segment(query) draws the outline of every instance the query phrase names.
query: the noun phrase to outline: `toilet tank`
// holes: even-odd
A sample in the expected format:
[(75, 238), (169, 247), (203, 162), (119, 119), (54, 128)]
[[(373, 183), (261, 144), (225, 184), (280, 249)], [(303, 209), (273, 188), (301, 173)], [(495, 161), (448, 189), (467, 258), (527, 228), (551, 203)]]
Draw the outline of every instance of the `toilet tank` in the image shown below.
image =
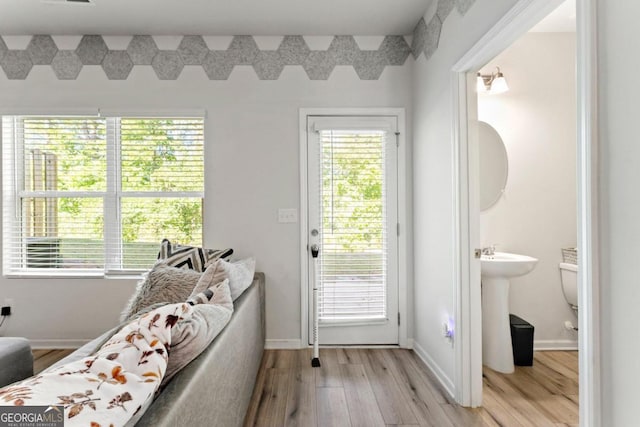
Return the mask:
[(564, 263), (560, 263), (559, 266), (561, 275), (561, 279), (562, 287), (565, 297), (568, 303), (574, 308), (578, 308), (577, 284), (577, 280), (578, 266), (574, 264)]

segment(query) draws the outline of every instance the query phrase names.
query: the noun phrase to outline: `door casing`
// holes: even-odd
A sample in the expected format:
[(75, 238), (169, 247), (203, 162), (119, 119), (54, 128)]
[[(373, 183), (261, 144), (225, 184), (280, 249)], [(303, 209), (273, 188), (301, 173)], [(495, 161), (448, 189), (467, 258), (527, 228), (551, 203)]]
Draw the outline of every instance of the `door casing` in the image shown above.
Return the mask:
[[(472, 277), (479, 269), (479, 261), (473, 259), (471, 250), (479, 239), (477, 221), (478, 212), (472, 212), (470, 207), (476, 198), (477, 186), (470, 185), (468, 122), (469, 94), (475, 89), (468, 82), (469, 77), (508, 46), (560, 4), (563, 0), (520, 0), (452, 67), (453, 129), (454, 211), (456, 215), (454, 235), (455, 283), (454, 302), (458, 341), (455, 346), (455, 375), (456, 401), (464, 406), (480, 406), (482, 398), (481, 332), (480, 292), (472, 288)], [(580, 312), (579, 351), (579, 411), (580, 425), (586, 427), (599, 427), (602, 423), (601, 418), (599, 298), (598, 205), (597, 167), (598, 163), (597, 112), (596, 0), (576, 0), (577, 8), (576, 33), (577, 39), (578, 155), (578, 247), (580, 270), (578, 279)]]
[(408, 292), (412, 292), (410, 280), (413, 263), (412, 254), (412, 242), (408, 232), (411, 228), (409, 212), (409, 198), (407, 184), (411, 171), (409, 165), (407, 152), (405, 108), (299, 108), (300, 186), (300, 284), (301, 299), (300, 303), (301, 317), (301, 333), (300, 348), (308, 347), (309, 338), (308, 325), (311, 320), (309, 310), (308, 257), (307, 238), (309, 234), (308, 225), (307, 162), (307, 116), (396, 116), (398, 121), (398, 129), (400, 133), (398, 139), (398, 219), (400, 226), (400, 233), (398, 237), (398, 305), (400, 317), (399, 334), (399, 346), (405, 348), (412, 348), (413, 341), (409, 336), (412, 309), (408, 305), (409, 297)]

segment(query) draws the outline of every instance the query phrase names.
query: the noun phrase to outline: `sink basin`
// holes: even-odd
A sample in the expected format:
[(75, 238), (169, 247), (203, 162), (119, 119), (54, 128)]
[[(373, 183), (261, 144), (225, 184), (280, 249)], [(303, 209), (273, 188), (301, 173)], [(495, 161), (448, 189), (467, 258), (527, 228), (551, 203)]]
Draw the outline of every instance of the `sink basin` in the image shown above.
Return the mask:
[(483, 355), (483, 363), (493, 370), (504, 373), (512, 373), (514, 368), (509, 319), (509, 295), (510, 279), (527, 274), (533, 270), (537, 263), (537, 259), (529, 256), (500, 252), (496, 251), (494, 255), (482, 255), (481, 262), (482, 301)]
[(481, 274), (483, 277), (510, 278), (525, 275), (532, 271), (539, 260), (529, 256), (523, 255), (500, 252), (495, 252), (495, 255), (482, 255), (481, 260)]

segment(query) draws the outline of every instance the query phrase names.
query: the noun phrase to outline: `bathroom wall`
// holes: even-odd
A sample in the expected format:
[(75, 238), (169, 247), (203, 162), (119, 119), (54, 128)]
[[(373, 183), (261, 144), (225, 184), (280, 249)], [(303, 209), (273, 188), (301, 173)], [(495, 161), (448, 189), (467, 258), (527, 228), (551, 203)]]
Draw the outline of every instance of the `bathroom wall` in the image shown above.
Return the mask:
[(483, 68), (483, 74), (488, 74), (498, 65), (508, 81), (510, 92), (494, 95), (480, 95), (478, 101), (479, 119), (491, 124), (502, 137), (507, 150), (509, 161), (509, 177), (503, 197), (492, 207), (481, 213), (481, 241), (483, 246), (497, 244), (497, 250), (524, 254), (539, 258), (539, 263), (530, 274), (512, 280), (510, 295), (510, 311), (535, 325), (535, 345), (537, 349), (560, 348), (577, 348), (577, 332), (566, 330), (563, 323), (567, 320), (577, 324), (576, 316), (566, 303), (562, 291), (558, 265), (562, 260), (560, 248), (576, 245), (577, 222), (576, 201), (576, 124), (575, 59), (575, 33), (528, 33)]

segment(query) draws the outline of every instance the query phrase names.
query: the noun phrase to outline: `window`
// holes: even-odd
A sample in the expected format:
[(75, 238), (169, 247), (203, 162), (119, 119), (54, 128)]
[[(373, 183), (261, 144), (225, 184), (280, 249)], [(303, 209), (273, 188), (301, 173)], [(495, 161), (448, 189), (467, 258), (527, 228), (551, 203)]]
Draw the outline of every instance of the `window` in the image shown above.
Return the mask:
[(203, 148), (204, 144), (204, 124), (201, 118), (3, 116), (2, 121), (3, 169), (3, 263), (5, 275), (36, 274), (113, 273), (139, 271), (150, 267), (156, 258), (160, 240), (165, 237), (185, 244), (202, 245), (202, 203), (204, 184)]

